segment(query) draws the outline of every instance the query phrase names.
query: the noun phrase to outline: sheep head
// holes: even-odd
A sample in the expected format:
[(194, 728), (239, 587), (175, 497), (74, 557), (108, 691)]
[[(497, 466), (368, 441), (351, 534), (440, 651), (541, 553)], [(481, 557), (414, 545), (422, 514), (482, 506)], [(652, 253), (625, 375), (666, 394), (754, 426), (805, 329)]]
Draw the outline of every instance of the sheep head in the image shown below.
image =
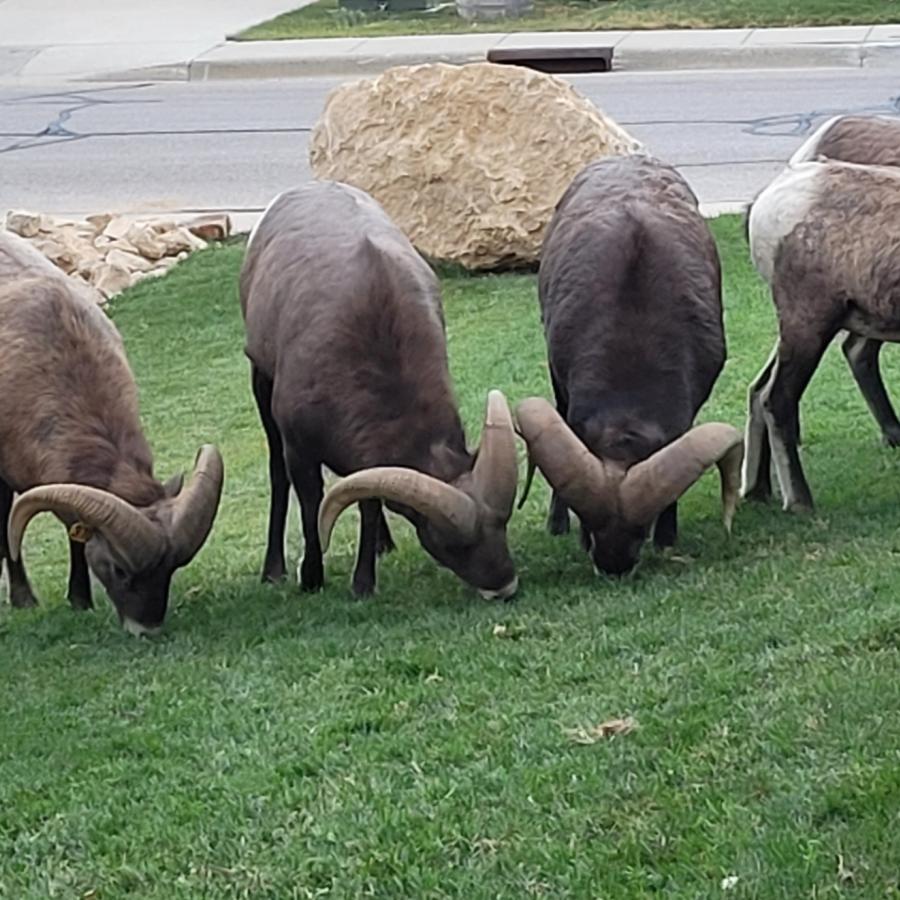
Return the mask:
[(31, 520), (41, 512), (52, 512), (70, 527), (70, 538), (86, 543), (85, 551), (88, 564), (107, 590), (124, 628), (134, 634), (154, 633), (161, 628), (167, 607), (170, 582), (174, 571), (191, 561), (208, 537), (218, 509), (224, 474), (222, 459), (217, 449), (207, 445), (200, 449), (191, 479), (183, 490), (180, 477), (167, 484), (166, 497), (147, 507), (136, 507), (110, 492), (79, 484), (47, 484), (30, 489), (17, 498), (10, 513), (8, 539), (11, 558), (18, 559), (25, 531)]
[(725, 526), (729, 531), (737, 504), (743, 448), (741, 433), (729, 425), (714, 423), (697, 426), (640, 462), (630, 465), (618, 460), (605, 460), (595, 456), (547, 401), (540, 398), (531, 398), (519, 404), (516, 411), (518, 428), (528, 447), (530, 464), (524, 500), (536, 465), (559, 496), (579, 517), (593, 562), (598, 571), (609, 574), (625, 574), (637, 564), (641, 547), (657, 517), (695, 483), (708, 467), (715, 463), (720, 469)]
[(506, 526), (512, 514), (517, 486), (517, 466), (514, 428), (508, 405), (502, 393), (496, 390), (489, 393), (481, 443), (472, 468), (451, 484), (414, 469), (399, 467), (377, 467), (359, 471), (337, 482), (325, 495), (319, 512), (319, 534), (323, 552), (327, 550), (335, 523), (342, 512), (353, 503), (368, 499), (380, 499), (395, 507), (413, 522), (422, 545), (431, 556), (481, 593), (486, 598), (508, 598), (516, 592), (517, 580), (507, 541)]

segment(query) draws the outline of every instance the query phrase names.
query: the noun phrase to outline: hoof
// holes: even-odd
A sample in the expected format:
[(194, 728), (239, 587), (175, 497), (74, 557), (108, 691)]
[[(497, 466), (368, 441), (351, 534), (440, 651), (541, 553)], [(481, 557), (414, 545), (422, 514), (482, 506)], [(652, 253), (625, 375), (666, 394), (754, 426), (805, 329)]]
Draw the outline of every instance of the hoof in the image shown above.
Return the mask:
[(71, 608), (75, 610), (84, 611), (92, 610), (94, 608), (91, 596), (71, 595), (68, 598)]
[(12, 607), (20, 609), (33, 608), (38, 606), (38, 602), (29, 587), (22, 588), (13, 588), (10, 592), (10, 603)]
[(351, 583), (351, 589), (354, 597), (362, 599), (373, 596), (376, 591), (375, 583), (364, 580), (359, 580), (353, 579)]
[(570, 523), (568, 513), (565, 518), (552, 518), (548, 520), (547, 528), (549, 533), (552, 535), (557, 536), (568, 534), (570, 530)]
[(741, 498), (746, 501), (762, 503), (766, 503), (770, 501), (772, 497), (772, 489), (770, 484), (759, 482), (752, 488), (741, 493)]
[(894, 429), (884, 430), (882, 437), (882, 442), (885, 446), (893, 448), (900, 446), (900, 430)]

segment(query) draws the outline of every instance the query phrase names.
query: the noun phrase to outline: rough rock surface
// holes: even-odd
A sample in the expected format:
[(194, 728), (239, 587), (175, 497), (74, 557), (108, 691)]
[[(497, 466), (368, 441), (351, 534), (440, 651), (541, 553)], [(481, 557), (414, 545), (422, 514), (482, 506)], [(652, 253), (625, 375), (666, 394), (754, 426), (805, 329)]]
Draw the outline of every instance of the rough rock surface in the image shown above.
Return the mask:
[(610, 155), (644, 152), (640, 144), (561, 79), (520, 67), (479, 63), (462, 66), (434, 64), (389, 69), (376, 78), (349, 83), (333, 91), (310, 139), (310, 162), (316, 176), (347, 182), (372, 193), (423, 254), (476, 269), (535, 262), (538, 258), (543, 234), (556, 204), (573, 177), (587, 162)]
[(105, 300), (98, 290), (79, 279), (71, 279), (27, 240), (10, 231), (0, 230), (0, 285), (20, 277), (34, 277), (38, 276), (62, 279), (75, 289), (78, 294), (91, 302), (101, 303)]
[[(103, 302), (143, 278), (162, 275), (192, 251), (205, 247), (208, 239), (222, 240), (230, 234), (231, 221), (226, 215), (206, 216), (181, 224), (168, 220), (136, 222), (128, 218), (107, 213), (88, 216), (85, 220), (74, 222), (58, 221), (49, 216), (11, 210), (6, 217), (6, 231), (0, 230), (0, 280), (7, 268), (13, 272), (12, 253), (30, 259), (29, 267), (35, 267), (35, 257), (48, 269), (70, 276), (96, 302)], [(28, 248), (29, 254), (22, 250), (22, 245)], [(15, 242), (6, 240), (15, 236)], [(5, 257), (9, 265), (4, 267)]]

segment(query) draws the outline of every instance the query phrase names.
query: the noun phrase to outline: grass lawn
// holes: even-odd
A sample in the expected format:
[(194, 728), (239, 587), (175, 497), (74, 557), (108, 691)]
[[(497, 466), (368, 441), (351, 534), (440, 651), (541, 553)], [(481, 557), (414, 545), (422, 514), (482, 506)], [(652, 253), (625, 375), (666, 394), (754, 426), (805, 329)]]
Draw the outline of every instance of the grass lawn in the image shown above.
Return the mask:
[[(119, 631), (105, 596), (93, 614), (73, 614), (63, 600), (66, 573), (64, 529), (45, 516), (30, 530), (25, 552), (44, 605), (34, 611), (0, 610), (0, 898), (378, 897), (399, 898), (881, 897), (900, 894), (900, 519), (897, 451), (885, 450), (837, 348), (831, 350), (806, 395), (803, 454), (820, 511), (807, 519), (788, 518), (776, 507), (741, 507), (731, 540), (722, 532), (716, 475), (707, 474), (682, 503), (680, 545), (672, 555), (648, 550), (638, 571), (621, 581), (595, 577), (575, 535), (553, 540), (542, 530), (548, 495), (541, 479), (510, 529), (523, 587), (515, 604), (487, 604), (424, 555), (409, 527), (394, 520), (399, 550), (380, 562), (378, 596), (355, 602), (347, 588), (354, 555), (355, 515), (342, 520), (327, 562), (328, 589), (314, 597), (258, 584), (268, 500), (264, 440), (250, 396), (236, 292), (240, 246), (201, 251), (160, 281), (142, 283), (113, 307), (141, 388), (144, 417), (162, 476), (189, 465), (201, 441), (218, 441), (227, 463), (221, 514), (208, 546), (175, 580), (167, 630), (158, 640), (136, 640)], [(548, 390), (533, 278), (504, 276), (444, 280), (451, 361), (465, 418), (475, 437), (487, 387), (499, 386), (514, 400)], [(775, 327), (768, 295), (749, 267), (739, 220), (725, 217), (714, 224), (725, 262), (729, 361), (702, 419), (743, 423), (746, 386), (769, 352)], [(576, 742), (568, 732), (622, 716), (635, 717), (637, 731), (591, 745)], [(897, 353), (887, 350), (887, 382), (898, 383)]]
[(524, 18), (470, 23), (458, 15), (452, 2), (435, 11), (368, 13), (352, 12), (339, 8), (337, 0), (318, 0), (309, 5), (248, 29), (237, 37), (242, 40), (263, 40), (356, 35), (367, 36), (444, 33), (626, 29), (762, 27), (893, 23), (900, 20), (900, 0), (731, 0), (534, 0), (534, 12)]

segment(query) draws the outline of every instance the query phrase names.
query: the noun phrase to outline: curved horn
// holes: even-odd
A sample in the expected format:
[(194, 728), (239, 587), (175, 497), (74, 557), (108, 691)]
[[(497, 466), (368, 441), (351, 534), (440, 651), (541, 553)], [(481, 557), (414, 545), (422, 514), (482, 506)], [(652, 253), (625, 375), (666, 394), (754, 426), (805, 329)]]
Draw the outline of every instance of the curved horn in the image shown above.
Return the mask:
[(729, 425), (718, 423), (709, 423), (695, 427), (645, 460), (629, 469), (622, 487), (622, 505), (624, 516), (636, 524), (648, 524), (696, 482), (708, 467), (715, 463), (719, 466), (722, 487), (723, 517), (726, 529), (730, 531), (738, 497), (743, 449), (743, 440), (739, 431)]
[(504, 520), (508, 520), (512, 512), (518, 484), (518, 468), (515, 433), (511, 414), (505, 396), (498, 390), (491, 390), (488, 395), (485, 418), (479, 450), (473, 472), (474, 480), (479, 497), (493, 510), (501, 514)]
[(207, 539), (218, 511), (224, 477), (224, 468), (222, 458), (217, 448), (211, 445), (204, 445), (198, 452), (193, 473), (188, 484), (177, 496), (173, 504), (173, 512), (171, 540), (175, 555), (176, 565), (183, 566), (193, 558)]
[(339, 516), (350, 505), (361, 500), (377, 498), (409, 506), (424, 516), (440, 530), (459, 534), (462, 543), (474, 539), (477, 527), (477, 508), (474, 500), (458, 489), (436, 478), (413, 469), (401, 467), (372, 467), (352, 474), (342, 479), (329, 489), (321, 504), (318, 520), (318, 528), (322, 552), (327, 551), (332, 531)]
[(528, 445), (529, 457), (544, 475), (546, 480), (572, 510), (594, 509), (600, 506), (615, 508), (617, 480), (601, 460), (594, 456), (553, 407), (543, 398), (528, 398), (517, 405), (516, 416), (520, 433)]
[(93, 487), (74, 484), (49, 484), (28, 490), (17, 498), (10, 513), (8, 533), (8, 541), (11, 558), (18, 559), (25, 530), (34, 516), (46, 511), (85, 526), (88, 530), (100, 532), (129, 571), (138, 572), (146, 570), (156, 564), (165, 551), (165, 537), (161, 528), (152, 522), (135, 507), (113, 494)]

